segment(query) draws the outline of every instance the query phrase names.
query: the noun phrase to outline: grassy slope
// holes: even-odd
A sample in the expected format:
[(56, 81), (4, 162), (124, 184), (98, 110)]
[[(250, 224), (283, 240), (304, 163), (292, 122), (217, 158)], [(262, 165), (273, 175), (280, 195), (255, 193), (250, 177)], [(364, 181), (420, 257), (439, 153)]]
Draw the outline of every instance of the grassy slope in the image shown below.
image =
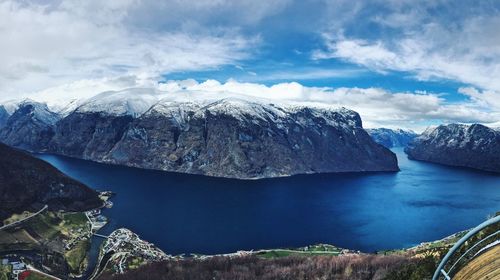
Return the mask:
[(88, 221), (83, 213), (70, 213), (64, 214), (51, 212), (47, 212), (33, 218), (26, 222), (19, 228), (0, 231), (0, 252), (8, 250), (31, 250), (29, 249), (41, 250), (49, 246), (51, 250), (58, 251), (64, 255), (72, 271), (78, 273), (85, 262), (90, 244), (88, 240), (83, 240), (77, 243), (74, 248), (68, 251), (63, 250), (67, 240), (74, 238), (74, 231), (80, 228), (83, 230), (89, 228)]

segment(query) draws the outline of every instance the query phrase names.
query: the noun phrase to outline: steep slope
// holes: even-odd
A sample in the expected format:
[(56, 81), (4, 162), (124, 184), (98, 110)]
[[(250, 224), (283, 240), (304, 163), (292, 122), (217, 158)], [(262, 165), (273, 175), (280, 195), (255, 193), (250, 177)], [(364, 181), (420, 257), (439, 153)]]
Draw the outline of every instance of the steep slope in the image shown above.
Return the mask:
[(6, 124), (7, 120), (9, 117), (10, 116), (5, 108), (5, 107), (0, 105), (0, 129)]
[(392, 152), (376, 144), (362, 128), (361, 120), (358, 114), (347, 109), (331, 110), (303, 107), (285, 107), (233, 99), (226, 99), (204, 105), (194, 103), (162, 102), (156, 105), (146, 113), (132, 122), (122, 138), (102, 161), (106, 162), (171, 171), (217, 176), (249, 179), (284, 176), (302, 173), (368, 171), (393, 171), (398, 170), (396, 157)]
[(470, 125), (454, 124), (450, 124), (427, 129), (424, 133), (412, 141), (405, 150), (410, 159), (428, 161), (447, 165), (468, 167), (487, 171), (500, 172), (500, 132), (479, 124)]
[(45, 205), (49, 205), (49, 209), (58, 210), (80, 211), (95, 208), (100, 206), (101, 202), (96, 192), (84, 185), (66, 176), (46, 162), (35, 158), (26, 153), (9, 147), (0, 143), (0, 225), (5, 218), (12, 214), (28, 210), (34, 211), (38, 210)]
[(388, 148), (399, 147), (406, 147), (409, 142), (414, 139), (417, 135), (416, 133), (410, 130), (379, 128), (374, 129), (366, 129), (366, 130), (374, 140), (376, 142)]
[(32, 133), (41, 129), (17, 130), (25, 121), (32, 126), (32, 115), (24, 113), (21, 106), (9, 119), (10, 123), (0, 131), (0, 139), (14, 146), (37, 151), (45, 151), (102, 162), (169, 171), (247, 179), (284, 176), (302, 173), (333, 172), (398, 171), (396, 156), (385, 148), (375, 143), (363, 129), (358, 113), (345, 109), (335, 110), (293, 105), (278, 105), (263, 101), (252, 101), (236, 98), (187, 101), (170, 97), (166, 99), (163, 93), (145, 89), (133, 89), (128, 91), (102, 93), (84, 102), (74, 111), (51, 125), (47, 123), (47, 137), (32, 137)]
[(0, 140), (4, 143), (13, 146), (29, 150), (43, 150), (51, 139), (54, 133), (53, 128), (55, 124), (60, 118), (58, 114), (51, 112), (45, 104), (35, 102), (27, 100), (20, 103), (18, 107), (14, 112), (7, 120), (5, 124), (0, 130)]
[(133, 118), (127, 115), (119, 116), (111, 115), (99, 112), (83, 112), (75, 111), (57, 123), (54, 129), (53, 137), (46, 147), (50, 151), (69, 156), (100, 161), (113, 147), (121, 138)]

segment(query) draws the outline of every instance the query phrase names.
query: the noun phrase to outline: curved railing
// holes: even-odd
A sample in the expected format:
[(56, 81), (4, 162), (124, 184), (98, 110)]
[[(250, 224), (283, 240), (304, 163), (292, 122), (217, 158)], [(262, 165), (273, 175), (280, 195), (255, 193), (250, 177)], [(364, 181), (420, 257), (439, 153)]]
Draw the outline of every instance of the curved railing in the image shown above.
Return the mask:
[[(485, 246), (473, 255), (473, 258), (478, 255), (486, 248), (497, 245), (500, 239), (498, 237), (500, 234), (500, 230), (495, 231), (494, 233), (490, 234), (474, 243), (473, 245), (468, 244), (469, 248), (456, 259), (451, 265), (449, 269), (445, 270), (445, 267), (451, 259), (454, 254), (460, 251), (463, 245), (473, 237), (479, 232), (485, 229), (490, 226), (500, 222), (500, 215), (499, 215), (482, 223), (470, 231), (460, 239), (457, 242), (449, 251), (442, 260), (436, 270), (433, 276), (432, 280), (438, 280), (442, 275), (447, 280), (451, 279), (450, 275), (454, 274), (457, 265), (461, 261), (468, 255), (480, 246), (486, 244)], [(494, 240), (493, 242), (487, 243), (488, 240)], [(493, 239), (497, 236), (496, 240)]]

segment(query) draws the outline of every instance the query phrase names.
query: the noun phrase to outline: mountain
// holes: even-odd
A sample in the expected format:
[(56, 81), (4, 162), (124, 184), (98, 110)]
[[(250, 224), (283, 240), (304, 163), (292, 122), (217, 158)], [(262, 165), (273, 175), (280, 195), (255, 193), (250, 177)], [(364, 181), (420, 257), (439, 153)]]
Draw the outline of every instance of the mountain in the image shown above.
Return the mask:
[(48, 205), (49, 209), (56, 210), (81, 211), (95, 208), (101, 206), (102, 202), (98, 197), (97, 193), (86, 186), (66, 176), (53, 167), (49, 164), (26, 153), (7, 146), (0, 143), (0, 226), (4, 219), (15, 213), (19, 213), (26, 210), (35, 211), (41, 209), (44, 205)]
[(9, 117), (10, 116), (5, 108), (5, 107), (0, 105), (0, 128), (1, 128), (6, 124), (7, 120)]
[(246, 179), (284, 176), (306, 173), (331, 172), (398, 171), (396, 156), (387, 149), (376, 144), (363, 129), (360, 117), (356, 112), (346, 109), (330, 109), (287, 104), (278, 105), (268, 102), (231, 98), (211, 100), (175, 100), (145, 89), (135, 89), (121, 92), (107, 92), (89, 99), (72, 112), (48, 127), (46, 131), (51, 131), (50, 137), (39, 137), (41, 142), (23, 146), (26, 132), (15, 132), (9, 128), (18, 126), (18, 109), (9, 119), (7, 127), (0, 131), (0, 140), (5, 141), (4, 135), (9, 136), (7, 143), (23, 148), (44, 151), (101, 162), (168, 171)]
[(17, 108), (7, 120), (4, 125), (0, 130), (0, 140), (6, 144), (24, 149), (38, 151), (43, 150), (51, 139), (54, 133), (53, 128), (56, 123), (60, 118), (58, 114), (51, 112), (45, 104), (40, 103), (28, 100), (25, 100), (19, 104)]
[(226, 99), (203, 105), (194, 103), (160, 102), (142, 116), (131, 123), (121, 139), (104, 160), (115, 163), (172, 171), (227, 177), (251, 179), (284, 176), (302, 173), (366, 171), (393, 171), (398, 170), (396, 157), (391, 152), (375, 144), (362, 128), (361, 120), (358, 114), (347, 109), (335, 110), (291, 106), (287, 107), (270, 104), (265, 104), (234, 99)]
[(468, 125), (458, 124), (450, 124), (427, 129), (424, 133), (412, 141), (405, 150), (410, 159), (420, 160), (455, 166), (468, 167), (487, 171), (500, 172), (500, 132), (479, 124)]
[(406, 147), (409, 142), (414, 139), (418, 135), (413, 131), (409, 130), (397, 129), (378, 128), (374, 129), (366, 129), (366, 130), (374, 140), (376, 142), (388, 148), (399, 147)]

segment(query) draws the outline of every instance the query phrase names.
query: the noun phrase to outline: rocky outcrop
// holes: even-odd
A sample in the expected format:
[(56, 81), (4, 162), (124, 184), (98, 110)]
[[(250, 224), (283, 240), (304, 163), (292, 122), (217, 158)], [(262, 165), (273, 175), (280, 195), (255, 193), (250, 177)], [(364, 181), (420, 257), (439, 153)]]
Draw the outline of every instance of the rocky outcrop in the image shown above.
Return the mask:
[[(102, 162), (145, 168), (222, 177), (249, 179), (284, 176), (306, 173), (333, 172), (398, 171), (396, 156), (390, 151), (374, 142), (362, 127), (361, 119), (356, 112), (345, 109), (336, 110), (286, 105), (280, 105), (234, 99), (200, 102), (155, 101), (152, 97), (143, 102), (135, 97), (130, 103), (121, 96), (117, 101), (112, 94), (106, 93), (103, 97), (110, 102), (95, 98), (59, 121), (52, 128), (53, 134), (49, 142), (42, 142), (42, 146), (30, 147), (35, 150), (47, 150), (55, 153)], [(148, 111), (143, 109), (152, 104)], [(21, 132), (17, 137), (23, 137)]]
[(7, 146), (0, 143), (0, 226), (4, 219), (15, 213), (19, 213), (26, 210), (31, 211), (36, 211), (47, 205), (53, 210), (81, 211), (95, 208), (101, 206), (102, 202), (98, 197), (97, 193), (86, 186), (66, 176), (53, 167), (49, 164), (26, 153)]
[(45, 104), (29, 101), (25, 101), (20, 103), (17, 109), (7, 120), (5, 124), (0, 130), (0, 141), (8, 145), (28, 150), (41, 151), (45, 149), (52, 138), (54, 134), (54, 127), (56, 123), (60, 118), (59, 115), (50, 111)]
[(500, 132), (479, 124), (468, 125), (456, 124), (450, 124), (427, 129), (424, 133), (412, 141), (405, 150), (410, 159), (420, 160), (455, 166), (459, 166), (473, 168), (487, 171), (500, 172)]
[(374, 129), (366, 129), (366, 130), (374, 140), (376, 142), (388, 148), (399, 147), (406, 147), (409, 142), (414, 139), (418, 135), (413, 131), (409, 130), (397, 129), (378, 128)]

